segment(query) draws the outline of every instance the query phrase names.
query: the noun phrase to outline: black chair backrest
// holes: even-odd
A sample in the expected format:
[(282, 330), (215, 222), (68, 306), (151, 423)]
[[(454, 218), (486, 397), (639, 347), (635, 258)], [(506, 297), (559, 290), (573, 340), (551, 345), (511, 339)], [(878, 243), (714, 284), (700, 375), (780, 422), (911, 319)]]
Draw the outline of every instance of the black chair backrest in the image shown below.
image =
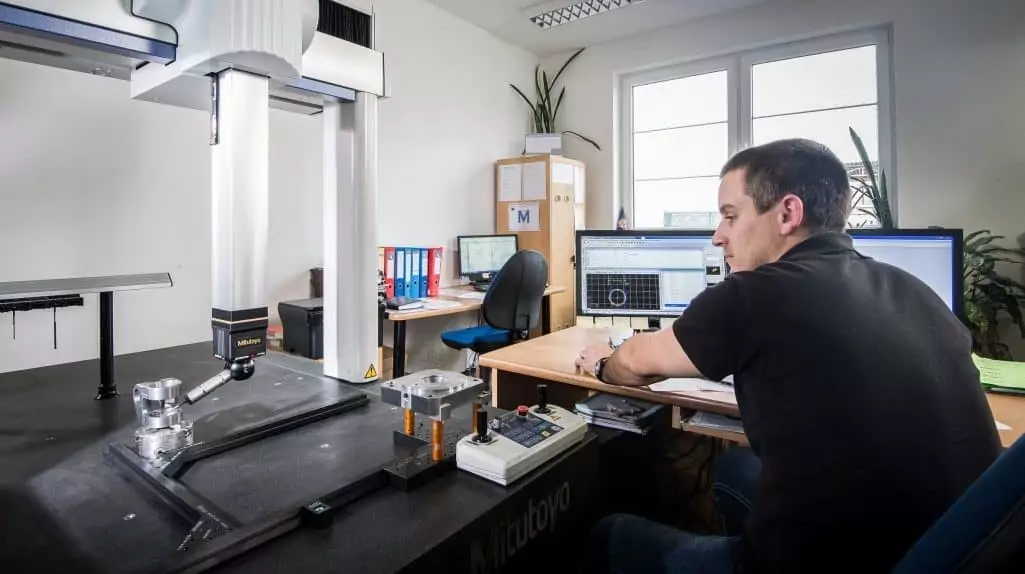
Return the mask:
[(505, 264), (492, 281), (482, 303), (482, 314), (486, 323), (495, 328), (515, 331), (524, 335), (529, 331), (537, 327), (540, 319), (540, 308), (546, 285), (548, 274), (548, 263), (540, 252), (530, 250), (522, 250), (513, 255)]

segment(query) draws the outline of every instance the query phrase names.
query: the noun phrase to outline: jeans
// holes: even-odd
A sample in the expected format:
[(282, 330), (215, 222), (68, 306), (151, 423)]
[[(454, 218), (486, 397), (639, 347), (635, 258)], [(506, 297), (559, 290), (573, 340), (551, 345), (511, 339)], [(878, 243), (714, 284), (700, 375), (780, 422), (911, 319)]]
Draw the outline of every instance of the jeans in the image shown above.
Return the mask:
[(752, 506), (754, 489), (761, 466), (759, 459), (748, 448), (733, 448), (718, 456), (715, 461), (713, 490), (720, 513), (724, 516), (727, 536), (702, 536), (690, 534), (659, 523), (631, 515), (615, 514), (602, 519), (595, 528), (592, 539), (595, 570), (622, 574), (645, 573), (706, 574), (732, 574), (736, 569), (735, 557), (739, 544), (744, 521)]

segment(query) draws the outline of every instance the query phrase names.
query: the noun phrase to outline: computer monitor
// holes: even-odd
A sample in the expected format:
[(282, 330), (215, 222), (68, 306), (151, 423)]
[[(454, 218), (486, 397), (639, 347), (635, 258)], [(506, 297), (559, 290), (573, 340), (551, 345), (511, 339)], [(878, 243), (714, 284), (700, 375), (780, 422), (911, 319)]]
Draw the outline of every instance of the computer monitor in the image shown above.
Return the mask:
[(872, 230), (855, 229), (850, 231), (855, 249), (864, 255), (907, 271), (931, 287), (955, 314), (961, 316), (963, 297), (962, 273), (963, 253), (963, 232), (959, 229)]
[(475, 281), (488, 281), (492, 273), (497, 273), (503, 266), (518, 250), (518, 243), (517, 236), (513, 234), (507, 235), (494, 235), (460, 236), (457, 239), (459, 255), (459, 274)]
[(696, 296), (708, 286), (722, 281), (728, 272), (723, 250), (712, 243), (713, 231), (668, 230), (598, 231), (576, 231), (578, 312), (579, 316), (656, 317), (678, 317)]

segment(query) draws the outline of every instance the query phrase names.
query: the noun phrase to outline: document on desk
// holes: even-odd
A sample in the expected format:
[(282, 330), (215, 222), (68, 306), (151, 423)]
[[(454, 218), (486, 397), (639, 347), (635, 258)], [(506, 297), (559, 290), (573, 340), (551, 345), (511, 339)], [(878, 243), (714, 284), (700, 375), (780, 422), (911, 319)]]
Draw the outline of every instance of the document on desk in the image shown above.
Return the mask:
[(463, 306), (458, 302), (439, 299), (427, 298), (423, 298), (419, 300), (423, 303), (423, 308), (429, 310), (436, 310), (454, 308)]
[(732, 385), (720, 383), (705, 379), (697, 378), (672, 378), (660, 382), (649, 385), (648, 389), (654, 392), (677, 393), (688, 393), (701, 392), (734, 394), (734, 389)]
[(973, 354), (972, 359), (979, 372), (982, 385), (987, 388), (1006, 392), (1025, 393), (1025, 363), (1010, 361), (1004, 361), (985, 358)]
[(484, 292), (463, 292), (456, 297), (463, 299), (480, 300), (482, 301), (486, 293)]

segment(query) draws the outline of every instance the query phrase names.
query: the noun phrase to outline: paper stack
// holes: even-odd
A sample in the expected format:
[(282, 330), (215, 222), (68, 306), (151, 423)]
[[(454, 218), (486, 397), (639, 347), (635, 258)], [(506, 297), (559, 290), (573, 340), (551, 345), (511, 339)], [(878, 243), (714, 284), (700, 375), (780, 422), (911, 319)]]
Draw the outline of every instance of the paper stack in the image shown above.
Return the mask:
[(587, 422), (594, 425), (622, 430), (638, 434), (645, 435), (652, 427), (660, 411), (664, 406), (637, 399), (616, 396), (602, 393), (589, 398), (585, 401), (575, 405), (575, 412)]

